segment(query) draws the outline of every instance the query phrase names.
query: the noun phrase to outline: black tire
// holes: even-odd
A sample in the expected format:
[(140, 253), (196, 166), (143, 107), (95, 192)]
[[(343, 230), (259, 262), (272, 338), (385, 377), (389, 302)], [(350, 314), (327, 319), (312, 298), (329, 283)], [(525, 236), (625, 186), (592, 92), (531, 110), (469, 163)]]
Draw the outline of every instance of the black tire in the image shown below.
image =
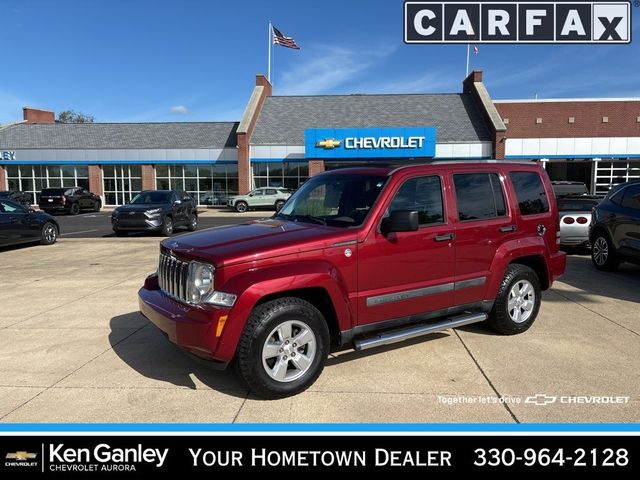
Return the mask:
[(174, 230), (174, 226), (172, 218), (170, 216), (166, 216), (163, 220), (163, 226), (162, 224), (161, 234), (164, 236), (170, 236), (172, 235)]
[(127, 232), (126, 231), (118, 230), (114, 230), (114, 233), (116, 237), (123, 237), (127, 236)]
[(80, 205), (77, 203), (72, 203), (69, 208), (69, 214), (72, 215), (78, 215), (80, 212)]
[(198, 224), (198, 218), (196, 214), (193, 214), (189, 217), (188, 222), (187, 229), (192, 232), (197, 230)]
[[(501, 284), (492, 310), (489, 315), (488, 324), (495, 331), (504, 335), (513, 335), (521, 333), (529, 329), (536, 319), (541, 303), (541, 294), (540, 281), (537, 275), (530, 267), (520, 264), (510, 264), (507, 269), (503, 280)], [(533, 291), (532, 309), (527, 311), (524, 306), (519, 305), (510, 310), (509, 299), (513, 289), (525, 286), (528, 283)], [(514, 320), (513, 316), (519, 315), (519, 319), (528, 314), (525, 320), (518, 321)], [(527, 303), (526, 299), (531, 300), (531, 295), (522, 298), (523, 303)], [(517, 296), (515, 301), (519, 301)]]
[(54, 223), (50, 222), (46, 222), (43, 226), (41, 232), (40, 244), (45, 245), (50, 245), (54, 244), (57, 240), (58, 236), (58, 229)]
[[(254, 394), (267, 399), (281, 398), (297, 394), (305, 390), (314, 383), (323, 370), (329, 352), (330, 338), (329, 331), (326, 321), (318, 309), (308, 302), (296, 297), (285, 297), (261, 304), (253, 310), (246, 324), (237, 348), (236, 367), (240, 376)], [(314, 350), (312, 360), (307, 368), (300, 377), (289, 381), (278, 381), (267, 373), (267, 360), (263, 361), (263, 348), (274, 329), (279, 326), (291, 321), (304, 323), (314, 335)], [(297, 350), (291, 348), (295, 345), (287, 340), (288, 348), (293, 350), (292, 356), (286, 361), (285, 375), (292, 368), (295, 374), (296, 368), (292, 361)], [(291, 329), (291, 339), (295, 338), (295, 330)], [(300, 348), (311, 348), (311, 342)], [(276, 362), (281, 361), (279, 357), (272, 360)], [(302, 354), (311, 352), (307, 350)]]
[(94, 202), (93, 211), (96, 212), (100, 212), (102, 206), (101, 201), (98, 200)]
[(592, 262), (596, 269), (603, 271), (615, 271), (618, 267), (620, 262), (617, 256), (612, 243), (607, 234), (602, 231), (597, 231), (594, 236), (591, 251), (591, 256)]
[(248, 206), (247, 202), (243, 201), (239, 201), (235, 203), (235, 208), (237, 212), (242, 213), (246, 212), (248, 210)]
[(285, 203), (285, 201), (281, 200), (279, 200), (275, 202), (275, 211), (278, 212), (282, 207)]

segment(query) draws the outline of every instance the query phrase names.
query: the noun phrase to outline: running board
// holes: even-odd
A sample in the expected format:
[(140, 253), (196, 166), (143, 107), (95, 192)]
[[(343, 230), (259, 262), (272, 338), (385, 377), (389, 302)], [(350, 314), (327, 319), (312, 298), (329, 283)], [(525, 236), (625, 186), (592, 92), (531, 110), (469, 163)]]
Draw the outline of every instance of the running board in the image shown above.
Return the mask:
[(465, 314), (447, 318), (442, 321), (435, 323), (423, 324), (406, 328), (401, 328), (385, 332), (366, 338), (354, 340), (354, 346), (355, 350), (363, 350), (383, 345), (392, 344), (427, 334), (436, 332), (451, 328), (459, 327), (483, 321), (489, 317), (486, 313), (475, 313), (473, 314)]

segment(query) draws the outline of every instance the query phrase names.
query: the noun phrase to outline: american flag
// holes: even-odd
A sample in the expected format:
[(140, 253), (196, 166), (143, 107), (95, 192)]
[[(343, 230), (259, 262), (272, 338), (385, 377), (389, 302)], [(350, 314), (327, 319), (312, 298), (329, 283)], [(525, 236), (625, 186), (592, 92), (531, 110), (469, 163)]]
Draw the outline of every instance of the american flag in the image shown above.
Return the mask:
[(293, 49), (300, 49), (300, 48), (292, 37), (288, 37), (283, 34), (276, 28), (272, 26), (273, 34), (273, 43), (285, 47)]

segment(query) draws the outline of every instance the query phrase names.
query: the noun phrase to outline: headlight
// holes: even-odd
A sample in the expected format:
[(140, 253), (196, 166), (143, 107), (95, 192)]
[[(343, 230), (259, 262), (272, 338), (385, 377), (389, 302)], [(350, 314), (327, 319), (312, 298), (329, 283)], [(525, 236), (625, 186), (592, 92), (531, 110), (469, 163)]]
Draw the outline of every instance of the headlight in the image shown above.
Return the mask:
[(235, 303), (237, 296), (229, 293), (216, 291), (214, 289), (214, 267), (209, 264), (195, 261), (191, 261), (189, 268), (189, 276), (188, 297), (189, 303), (196, 304), (206, 303), (219, 306), (232, 307)]
[(213, 292), (214, 278), (214, 270), (212, 265), (194, 261), (190, 263), (189, 274), (190, 281), (189, 286), (188, 298), (191, 303), (201, 303), (207, 296)]
[(148, 217), (156, 217), (160, 214), (162, 210), (159, 208), (155, 209), (145, 211), (145, 215)]

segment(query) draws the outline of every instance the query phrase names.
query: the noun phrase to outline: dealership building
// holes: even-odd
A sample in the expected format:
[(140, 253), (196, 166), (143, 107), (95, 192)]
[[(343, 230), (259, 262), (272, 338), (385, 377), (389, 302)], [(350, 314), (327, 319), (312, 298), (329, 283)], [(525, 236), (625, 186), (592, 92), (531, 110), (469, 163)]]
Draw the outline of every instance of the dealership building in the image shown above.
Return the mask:
[(239, 122), (107, 123), (64, 124), (55, 121), (54, 112), (25, 108), (21, 122), (0, 126), (0, 188), (31, 192), (35, 201), (42, 188), (80, 185), (103, 197), (105, 205), (120, 205), (142, 189), (182, 189), (192, 194), (201, 205), (220, 205), (228, 195), (268, 186), (295, 189), (309, 177), (326, 170), (361, 164), (406, 164), (436, 160), (521, 159), (543, 162), (553, 180), (583, 180), (594, 193), (605, 193), (613, 184), (640, 177), (640, 99), (504, 100), (492, 100), (482, 80), (482, 72), (474, 71), (464, 80), (460, 93), (433, 94), (273, 96), (271, 85), (263, 75), (256, 76), (256, 83)]

